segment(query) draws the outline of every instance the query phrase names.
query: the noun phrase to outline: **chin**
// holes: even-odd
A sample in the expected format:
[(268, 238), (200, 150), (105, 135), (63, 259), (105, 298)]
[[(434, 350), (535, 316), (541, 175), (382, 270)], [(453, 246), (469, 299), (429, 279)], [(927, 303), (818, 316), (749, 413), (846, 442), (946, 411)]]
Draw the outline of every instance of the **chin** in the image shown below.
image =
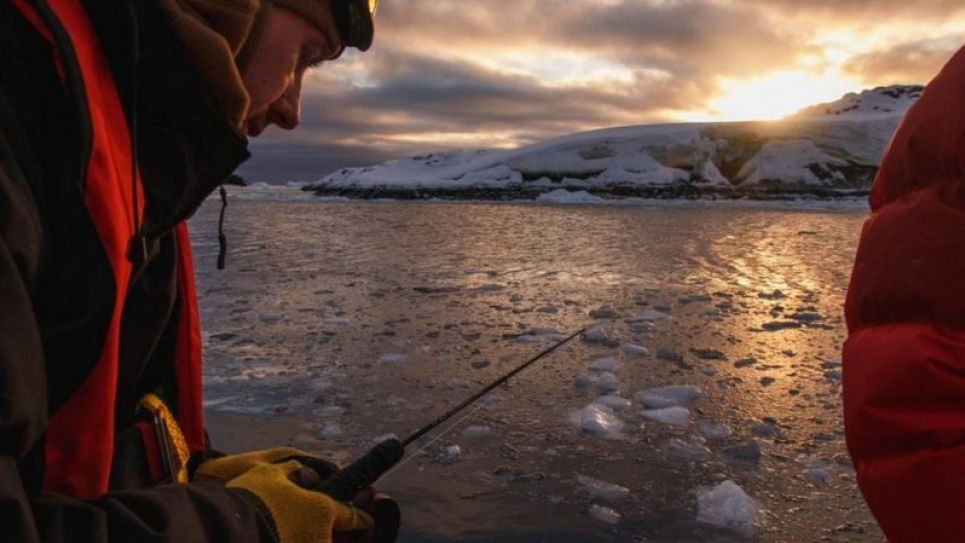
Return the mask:
[(243, 125), (241, 130), (242, 134), (250, 138), (254, 137), (258, 137), (265, 129), (265, 125), (264, 125), (253, 120), (247, 122)]

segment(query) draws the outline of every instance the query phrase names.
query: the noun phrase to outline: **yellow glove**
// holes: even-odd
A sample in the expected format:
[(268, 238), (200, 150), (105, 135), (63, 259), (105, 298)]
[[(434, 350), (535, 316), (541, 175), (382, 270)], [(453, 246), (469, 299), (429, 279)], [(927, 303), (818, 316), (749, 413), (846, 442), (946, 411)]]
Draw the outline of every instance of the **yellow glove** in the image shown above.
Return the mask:
[(333, 532), (346, 532), (372, 529), (374, 522), (371, 517), (362, 511), (341, 503), (318, 491), (307, 490), (290, 481), (291, 475), (304, 467), (300, 462), (292, 460), (278, 464), (264, 463), (255, 466), (227, 483), (227, 487), (247, 490), (261, 500), (271, 514), (280, 543), (332, 543)]
[(225, 456), (204, 461), (195, 471), (192, 480), (197, 481), (212, 481), (224, 484), (236, 478), (257, 466), (281, 463), (291, 460), (297, 460), (303, 465), (314, 470), (322, 481), (338, 471), (338, 468), (333, 464), (295, 448), (287, 447), (278, 448)]

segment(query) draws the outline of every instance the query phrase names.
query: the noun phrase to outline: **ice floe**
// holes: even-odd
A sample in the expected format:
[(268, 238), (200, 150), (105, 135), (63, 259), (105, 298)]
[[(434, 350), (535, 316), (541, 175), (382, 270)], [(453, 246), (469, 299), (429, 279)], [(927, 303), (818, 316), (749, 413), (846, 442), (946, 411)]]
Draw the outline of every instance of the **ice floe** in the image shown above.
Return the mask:
[(698, 510), (697, 521), (703, 523), (731, 530), (747, 537), (752, 536), (755, 530), (755, 524), (760, 513), (760, 506), (741, 488), (734, 481), (728, 480), (712, 488), (700, 488), (697, 493)]
[(479, 439), (490, 435), (491, 431), (490, 427), (482, 425), (474, 425), (465, 428), (462, 433), (463, 436), (470, 439)]
[(680, 425), (687, 424), (690, 417), (690, 413), (688, 409), (681, 407), (667, 407), (669, 408), (642, 410), (641, 415), (645, 418), (657, 422), (674, 425)]
[(609, 331), (602, 327), (595, 327), (586, 331), (583, 335), (583, 341), (590, 343), (604, 343), (610, 341), (610, 336)]
[(701, 436), (710, 441), (722, 441), (728, 439), (732, 434), (731, 428), (724, 424), (708, 420), (697, 421), (697, 429)]
[(619, 523), (621, 519), (621, 515), (612, 509), (601, 505), (594, 504), (589, 509), (589, 515), (594, 518), (603, 522), (614, 525)]
[(384, 365), (393, 365), (401, 363), (405, 360), (405, 355), (396, 353), (387, 353), (382, 355), (378, 358), (378, 362)]
[(634, 320), (640, 322), (651, 322), (656, 321), (667, 320), (672, 318), (669, 314), (658, 310), (651, 309), (637, 315)]
[(616, 415), (612, 409), (606, 406), (597, 404), (590, 404), (581, 410), (571, 414), (570, 420), (585, 432), (595, 435), (614, 437), (620, 435), (626, 424)]
[(617, 376), (609, 372), (603, 372), (598, 379), (596, 385), (599, 390), (604, 393), (610, 393), (619, 391), (621, 384)]
[(620, 363), (616, 358), (610, 357), (596, 359), (589, 365), (589, 369), (593, 371), (604, 372), (611, 372), (620, 367)]
[(712, 451), (702, 443), (695, 441), (689, 442), (676, 438), (672, 438), (664, 445), (664, 451), (668, 456), (681, 459), (699, 461), (709, 459), (712, 455)]
[(570, 191), (563, 189), (559, 189), (546, 193), (540, 194), (535, 200), (536, 203), (543, 204), (592, 204), (604, 201), (602, 198), (591, 194), (584, 190)]
[(593, 499), (598, 499), (611, 504), (617, 504), (627, 499), (630, 495), (630, 491), (628, 488), (591, 477), (578, 475), (577, 482), (586, 493)]
[(614, 395), (605, 395), (596, 399), (594, 402), (599, 405), (603, 405), (612, 409), (617, 410), (625, 409), (629, 408), (632, 404), (630, 400)]
[(702, 392), (700, 388), (690, 385), (676, 385), (646, 389), (638, 392), (634, 397), (639, 403), (648, 408), (663, 408), (677, 406), (685, 406), (690, 404), (700, 398)]
[(640, 358), (647, 356), (649, 352), (645, 347), (634, 345), (629, 345), (623, 348), (623, 353), (629, 357)]

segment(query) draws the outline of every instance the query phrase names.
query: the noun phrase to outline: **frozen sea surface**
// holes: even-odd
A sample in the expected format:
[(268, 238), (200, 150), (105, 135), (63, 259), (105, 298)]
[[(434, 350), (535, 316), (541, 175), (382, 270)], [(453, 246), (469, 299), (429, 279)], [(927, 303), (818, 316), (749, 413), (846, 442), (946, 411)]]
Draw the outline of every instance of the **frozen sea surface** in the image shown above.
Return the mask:
[[(402, 541), (611, 542), (685, 543), (755, 541), (773, 543), (880, 542), (882, 538), (860, 498), (844, 446), (840, 407), (839, 348), (845, 334), (841, 311), (852, 255), (864, 212), (862, 205), (690, 205), (586, 206), (321, 202), (279, 189), (232, 194), (226, 225), (230, 248), (227, 271), (215, 271), (218, 202), (210, 199), (192, 221), (206, 349), (205, 383), (208, 426), (217, 447), (231, 451), (289, 444), (345, 462), (367, 450), (379, 435), (406, 436), (493, 379), (578, 328), (599, 324), (605, 335), (596, 341), (576, 340), (491, 394), (453, 429), (431, 444), (426, 440), (410, 448), (411, 460), (378, 484), (403, 505)], [(760, 508), (751, 526), (699, 521), (698, 495), (731, 480)], [(645, 418), (636, 391), (681, 386), (700, 388), (685, 424), (665, 424)], [(568, 418), (609, 392), (631, 403), (609, 401), (622, 428), (617, 437), (586, 432)], [(597, 362), (617, 391), (574, 385)], [(586, 488), (589, 479), (627, 490), (621, 500), (610, 500)]]

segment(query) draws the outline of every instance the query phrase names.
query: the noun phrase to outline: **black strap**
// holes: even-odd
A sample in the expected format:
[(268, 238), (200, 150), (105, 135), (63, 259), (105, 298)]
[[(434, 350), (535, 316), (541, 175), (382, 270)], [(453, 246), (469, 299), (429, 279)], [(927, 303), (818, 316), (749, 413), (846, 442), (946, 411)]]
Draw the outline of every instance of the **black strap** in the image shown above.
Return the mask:
[(217, 269), (221, 270), (225, 269), (225, 265), (227, 250), (227, 240), (223, 228), (227, 204), (227, 193), (223, 184), (219, 186), (219, 191), (222, 205), (220, 213), (218, 229), (219, 253), (217, 263)]

